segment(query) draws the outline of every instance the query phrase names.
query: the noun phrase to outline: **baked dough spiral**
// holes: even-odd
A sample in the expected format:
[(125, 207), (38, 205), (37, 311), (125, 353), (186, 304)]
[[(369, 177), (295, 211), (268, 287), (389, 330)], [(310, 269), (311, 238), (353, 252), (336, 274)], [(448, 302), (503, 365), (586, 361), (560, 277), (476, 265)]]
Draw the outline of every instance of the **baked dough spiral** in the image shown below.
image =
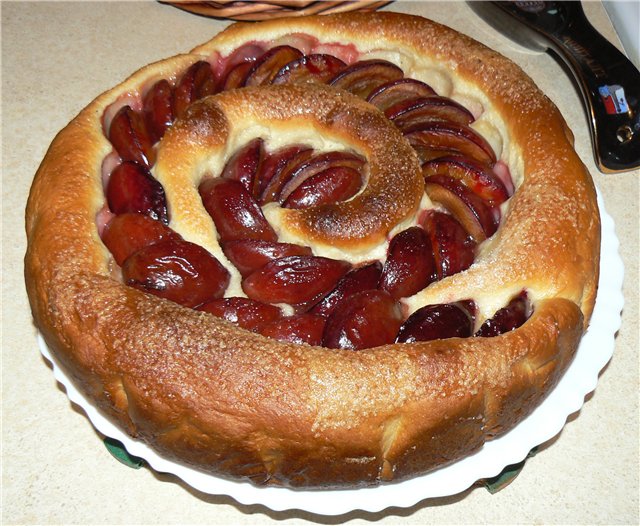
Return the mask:
[[(594, 306), (599, 263), (599, 219), (593, 182), (572, 148), (572, 135), (555, 107), (516, 65), (471, 39), (426, 19), (391, 13), (347, 14), (233, 25), (194, 51), (146, 66), (89, 104), (54, 140), (35, 177), (26, 211), (28, 246), (25, 262), (26, 282), (35, 322), (52, 352), (82, 391), (116, 423), (163, 454), (211, 473), (268, 484), (302, 487), (351, 487), (400, 480), (441, 467), (479, 449), (484, 442), (507, 431), (529, 414), (555, 385), (571, 361)], [(440, 280), (402, 300), (406, 316), (427, 305), (474, 299), (480, 324), (525, 289), (533, 311), (524, 324), (499, 336), (437, 339), (432, 341), (388, 344), (358, 351), (283, 342), (237, 327), (224, 320), (125, 285), (101, 237), (100, 218), (105, 209), (104, 177), (114, 153), (107, 132), (117, 110), (127, 103), (139, 109), (143, 96), (159, 78), (174, 83), (192, 65), (205, 59), (218, 74), (235, 51), (249, 45), (266, 49), (285, 44), (297, 46), (306, 54), (330, 50), (348, 64), (362, 58), (387, 60), (443, 95), (474, 109), (474, 129), (489, 141), (498, 160), (509, 167), (516, 191), (504, 206), (498, 231), (480, 244), (471, 267)], [(297, 210), (274, 206), (264, 212), (282, 240), (307, 244), (319, 255), (345, 258), (354, 266), (386, 253), (391, 235), (419, 222), (421, 213), (435, 206), (427, 196), (418, 157), (405, 138), (375, 107), (333, 86), (244, 87), (195, 101), (158, 142), (153, 174), (165, 189), (172, 230), (229, 264), (197, 191), (202, 180), (218, 174), (235, 150), (254, 137), (264, 137), (274, 148), (302, 139), (318, 150), (338, 149), (356, 152), (367, 160), (365, 182), (354, 198), (326, 206)], [(241, 277), (231, 268), (230, 288), (238, 289)]]

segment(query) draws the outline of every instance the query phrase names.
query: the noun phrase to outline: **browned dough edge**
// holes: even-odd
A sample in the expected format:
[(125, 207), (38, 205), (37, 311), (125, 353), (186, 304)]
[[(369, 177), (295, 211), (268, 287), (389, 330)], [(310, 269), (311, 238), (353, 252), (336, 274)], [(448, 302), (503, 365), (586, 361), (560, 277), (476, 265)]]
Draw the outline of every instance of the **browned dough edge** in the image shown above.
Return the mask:
[[(150, 77), (169, 74), (199, 59), (198, 55), (180, 56), (149, 66), (94, 101), (56, 137), (36, 175), (26, 211), (28, 245), (24, 273), (35, 322), (55, 356), (80, 388), (112, 419), (165, 455), (223, 476), (245, 477), (256, 483), (316, 487), (357, 486), (407, 478), (450, 463), (480, 448), (483, 442), (510, 429), (535, 408), (557, 382), (572, 359), (595, 301), (599, 250), (599, 219), (592, 180), (573, 150), (569, 131), (556, 109), (517, 66), (481, 45), (428, 20), (391, 13), (357, 14), (269, 22), (264, 25), (237, 24), (196, 52), (203, 54), (225, 43), (269, 36), (291, 28), (330, 39), (399, 43), (435, 60), (488, 95), (508, 126), (508, 136), (522, 147), (524, 177), (500, 231), (464, 281), (474, 290), (534, 288), (534, 316), (519, 329), (492, 339), (473, 338), (387, 346), (357, 353), (281, 343), (235, 328), (221, 320), (136, 291), (110, 279), (108, 254), (98, 237), (94, 219), (104, 200), (100, 178), (101, 161), (111, 148), (102, 134), (100, 119), (105, 107), (121, 93), (146, 83)], [(437, 285), (457, 291), (457, 279)], [(506, 275), (490, 272), (497, 265)]]

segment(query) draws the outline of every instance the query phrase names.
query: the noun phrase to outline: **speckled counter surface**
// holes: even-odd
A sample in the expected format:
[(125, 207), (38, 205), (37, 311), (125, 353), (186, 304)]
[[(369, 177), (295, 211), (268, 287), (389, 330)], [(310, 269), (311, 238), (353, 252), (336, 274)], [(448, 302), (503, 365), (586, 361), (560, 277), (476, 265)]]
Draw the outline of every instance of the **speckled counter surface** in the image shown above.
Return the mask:
[[(2, 107), (3, 125), (2, 200), (3, 234), (2, 293), (2, 524), (290, 524), (317, 523), (444, 524), (638, 524), (638, 443), (638, 208), (639, 172), (604, 176), (593, 165), (586, 120), (578, 94), (560, 65), (550, 56), (527, 51), (492, 30), (463, 3), (393, 3), (385, 9), (421, 14), (447, 24), (491, 46), (520, 64), (559, 107), (575, 134), (577, 151), (592, 173), (609, 212), (614, 218), (626, 269), (624, 284), (625, 304), (613, 358), (601, 375), (597, 388), (579, 412), (571, 416), (560, 436), (545, 444), (511, 485), (494, 495), (479, 487), (451, 497), (425, 500), (410, 509), (393, 508), (374, 514), (356, 511), (337, 517), (325, 517), (304, 512), (273, 512), (264, 507), (238, 505), (229, 497), (207, 495), (191, 489), (172, 476), (127, 468), (112, 458), (80, 409), (71, 404), (39, 352), (23, 283), (24, 207), (33, 174), (55, 134), (89, 101), (142, 65), (187, 50), (211, 37), (227, 23), (196, 16), (156, 2), (51, 2), (2, 2)], [(615, 33), (601, 4), (588, 2), (584, 7), (593, 24), (617, 44)]]

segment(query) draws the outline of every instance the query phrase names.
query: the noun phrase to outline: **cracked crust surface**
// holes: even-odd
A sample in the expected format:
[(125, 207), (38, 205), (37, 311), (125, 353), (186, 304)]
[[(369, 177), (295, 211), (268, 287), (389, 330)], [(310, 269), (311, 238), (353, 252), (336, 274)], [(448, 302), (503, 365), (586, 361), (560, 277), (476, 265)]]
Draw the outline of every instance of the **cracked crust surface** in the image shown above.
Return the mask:
[[(25, 262), (26, 283), (35, 321), (52, 351), (78, 385), (106, 414), (165, 455), (219, 475), (246, 478), (256, 483), (312, 487), (345, 487), (399, 480), (448, 464), (480, 448), (484, 442), (512, 428), (543, 399), (569, 365), (594, 306), (598, 269), (599, 219), (592, 181), (572, 148), (570, 132), (555, 108), (517, 66), (472, 40), (426, 19), (391, 13), (353, 14), (235, 25), (191, 53), (147, 66), (90, 104), (54, 140), (35, 178), (26, 211), (28, 246)], [(484, 245), (474, 265), (467, 271), (435, 283), (408, 301), (411, 310), (422, 304), (474, 297), (486, 315), (523, 287), (530, 291), (535, 313), (521, 328), (494, 338), (471, 338), (386, 346), (354, 353), (278, 342), (235, 327), (222, 320), (137, 291), (111, 278), (111, 257), (99, 238), (95, 218), (105, 204), (100, 169), (111, 148), (103, 133), (103, 114), (122, 95), (141, 91), (157, 77), (172, 77), (200, 58), (226, 54), (245, 42), (279, 40), (291, 32), (308, 34), (319, 43), (350, 45), (363, 54), (392, 57), (411, 74), (422, 75), (454, 98), (469, 100), (482, 109), (476, 126), (488, 134), (501, 159), (510, 166), (518, 187), (498, 233)], [(222, 96), (215, 111), (232, 112), (241, 95)], [(310, 227), (299, 227), (303, 234), (314, 235)], [(362, 144), (346, 135), (350, 147)]]

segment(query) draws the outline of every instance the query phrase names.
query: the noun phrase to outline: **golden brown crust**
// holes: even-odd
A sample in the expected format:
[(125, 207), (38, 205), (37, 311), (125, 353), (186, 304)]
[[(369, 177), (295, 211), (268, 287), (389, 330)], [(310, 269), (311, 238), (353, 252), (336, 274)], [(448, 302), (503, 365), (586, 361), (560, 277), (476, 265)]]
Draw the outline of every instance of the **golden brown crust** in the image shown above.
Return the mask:
[[(546, 396), (570, 363), (595, 301), (599, 250), (599, 218), (591, 178), (573, 151), (566, 125), (553, 105), (514, 64), (471, 40), (425, 19), (389, 13), (356, 14), (235, 25), (193, 53), (149, 66), (92, 103), (56, 137), (35, 178), (26, 211), (28, 244), (25, 266), (27, 288), (35, 321), (49, 347), (80, 388), (113, 419), (166, 455), (224, 476), (245, 477), (255, 482), (299, 486), (353, 486), (403, 479), (451, 462), (474, 451), (491, 438), (512, 428)], [(110, 258), (97, 233), (96, 217), (104, 203), (100, 168), (111, 147), (102, 132), (102, 114), (123, 93), (135, 93), (159, 76), (172, 76), (203, 56), (225, 54), (246, 41), (266, 41), (294, 30), (327, 42), (353, 43), (361, 53), (395, 54), (405, 67), (428, 73), (455, 97), (468, 97), (484, 109), (478, 125), (491, 136), (501, 158), (509, 165), (519, 185), (499, 232), (483, 246), (480, 256), (469, 270), (436, 283), (409, 300), (412, 311), (420, 304), (474, 297), (485, 315), (522, 287), (530, 291), (535, 308), (532, 316), (521, 328), (495, 338), (472, 338), (387, 346), (359, 352), (341, 351), (278, 342), (241, 330), (219, 319), (140, 292), (111, 278)], [(242, 95), (226, 95), (201, 107), (229, 113)], [(316, 235), (311, 224), (297, 218), (301, 233)], [(348, 138), (350, 144), (364, 149), (363, 143)], [(187, 222), (183, 232), (196, 232)]]
[[(249, 88), (224, 92), (193, 105), (188, 113), (168, 131), (160, 145), (154, 173), (163, 185), (179, 216), (173, 220), (173, 227), (195, 239), (203, 230), (215, 234), (215, 226), (198, 203), (197, 184), (207, 173), (218, 173), (229, 150), (228, 144), (252, 138), (251, 131), (264, 138), (289, 136), (293, 144), (306, 135), (324, 136), (349, 147), (368, 159), (367, 183), (362, 191), (348, 201), (302, 210), (278, 208), (272, 215), (280, 228), (280, 237), (320, 247), (330, 247), (357, 252), (367, 251), (384, 242), (394, 227), (416, 213), (424, 190), (424, 182), (416, 154), (398, 130), (380, 113), (360, 99), (346, 92), (335, 93), (328, 97), (326, 87), (294, 85)], [(212, 235), (208, 243), (215, 244)], [(194, 217), (199, 209), (201, 217)]]

